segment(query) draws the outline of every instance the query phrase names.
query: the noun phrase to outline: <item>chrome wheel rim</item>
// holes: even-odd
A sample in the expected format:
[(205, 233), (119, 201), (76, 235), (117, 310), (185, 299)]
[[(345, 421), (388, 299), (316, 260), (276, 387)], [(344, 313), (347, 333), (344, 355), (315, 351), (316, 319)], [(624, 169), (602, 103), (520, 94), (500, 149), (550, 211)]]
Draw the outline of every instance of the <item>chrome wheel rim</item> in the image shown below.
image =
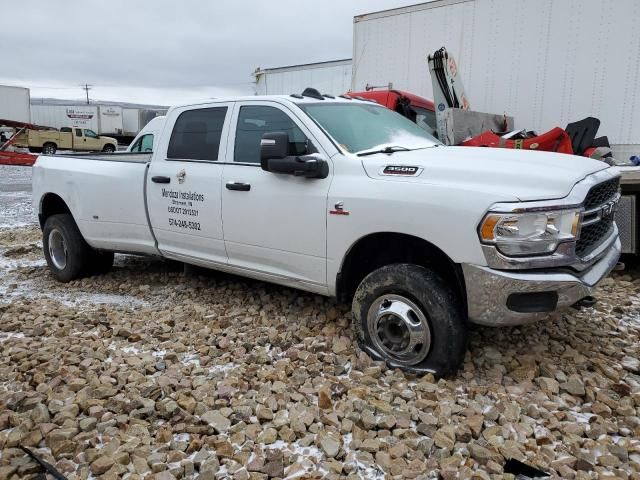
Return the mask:
[(427, 356), (431, 345), (431, 332), (427, 318), (420, 308), (412, 301), (400, 295), (388, 294), (380, 297), (374, 301), (369, 310), (367, 319), (369, 336), (377, 350), (394, 363), (403, 366), (415, 365), (423, 361)]
[(57, 269), (62, 270), (66, 267), (67, 261), (67, 248), (62, 233), (58, 229), (54, 229), (49, 233), (48, 244), (49, 255), (53, 264)]

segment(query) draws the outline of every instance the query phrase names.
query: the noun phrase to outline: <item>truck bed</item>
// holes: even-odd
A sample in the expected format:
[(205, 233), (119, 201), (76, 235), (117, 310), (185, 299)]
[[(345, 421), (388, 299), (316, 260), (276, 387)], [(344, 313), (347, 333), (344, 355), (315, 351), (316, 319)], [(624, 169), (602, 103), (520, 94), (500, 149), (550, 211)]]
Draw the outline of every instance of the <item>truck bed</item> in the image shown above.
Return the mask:
[(47, 194), (46, 188), (54, 188), (54, 193), (60, 195), (73, 213), (77, 224), (86, 241), (94, 248), (123, 251), (134, 253), (157, 253), (147, 218), (145, 195), (146, 178), (151, 154), (125, 153), (108, 154), (100, 153), (39, 156), (33, 168), (33, 193), (35, 201), (34, 206), (38, 209), (37, 201)]
[(151, 159), (152, 153), (137, 153), (125, 152), (103, 153), (97, 152), (99, 153), (80, 153), (60, 154), (56, 154), (55, 157), (70, 158), (82, 160), (109, 161), (147, 164)]

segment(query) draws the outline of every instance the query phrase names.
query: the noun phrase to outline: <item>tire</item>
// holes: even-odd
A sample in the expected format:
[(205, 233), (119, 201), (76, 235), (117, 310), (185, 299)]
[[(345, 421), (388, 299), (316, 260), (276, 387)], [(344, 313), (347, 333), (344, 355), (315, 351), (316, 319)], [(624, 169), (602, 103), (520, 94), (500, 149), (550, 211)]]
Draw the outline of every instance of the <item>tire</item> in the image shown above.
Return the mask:
[(45, 155), (53, 155), (56, 153), (57, 149), (57, 145), (51, 142), (48, 142), (43, 145), (42, 149), (42, 153)]
[(59, 281), (65, 283), (86, 275), (93, 251), (83, 238), (75, 222), (70, 214), (57, 214), (47, 218), (43, 230), (43, 248), (46, 261), (53, 276)]
[(115, 151), (115, 147), (111, 144), (108, 144), (103, 147), (103, 152), (108, 153), (112, 153)]
[(467, 331), (466, 322), (459, 308), (459, 301), (451, 290), (442, 279), (426, 268), (411, 264), (391, 264), (378, 269), (366, 276), (357, 289), (352, 304), (353, 328), (360, 347), (374, 359), (385, 361), (388, 366), (419, 374), (433, 373), (437, 378), (455, 373), (463, 362), (467, 344)]

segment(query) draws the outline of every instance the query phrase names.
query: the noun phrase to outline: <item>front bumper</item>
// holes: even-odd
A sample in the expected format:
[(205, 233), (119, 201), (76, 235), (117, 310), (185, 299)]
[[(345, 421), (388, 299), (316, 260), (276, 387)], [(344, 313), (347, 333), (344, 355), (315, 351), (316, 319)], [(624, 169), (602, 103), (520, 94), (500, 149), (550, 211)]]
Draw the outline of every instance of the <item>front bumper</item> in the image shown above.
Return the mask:
[[(567, 269), (549, 269), (545, 271), (505, 271), (469, 264), (462, 264), (466, 287), (469, 320), (474, 323), (490, 326), (502, 326), (519, 325), (534, 322), (548, 317), (563, 310), (590, 295), (600, 281), (610, 273), (617, 263), (621, 253), (621, 241), (617, 238), (606, 254), (588, 268), (580, 272), (574, 272)], [(530, 303), (527, 308), (513, 307), (513, 298), (538, 298), (528, 294), (544, 294), (543, 297), (558, 299), (548, 308), (541, 304), (538, 312)]]

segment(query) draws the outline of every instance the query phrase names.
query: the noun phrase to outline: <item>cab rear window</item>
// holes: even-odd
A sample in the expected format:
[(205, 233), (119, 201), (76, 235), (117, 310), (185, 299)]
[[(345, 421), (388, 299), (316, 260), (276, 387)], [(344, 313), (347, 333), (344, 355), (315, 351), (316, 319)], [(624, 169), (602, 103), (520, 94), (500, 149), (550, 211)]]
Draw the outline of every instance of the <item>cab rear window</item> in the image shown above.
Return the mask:
[(182, 160), (203, 160), (214, 161), (218, 160), (218, 156), (222, 131), (228, 107), (216, 107), (185, 111), (177, 119), (171, 136), (167, 154), (167, 158)]

